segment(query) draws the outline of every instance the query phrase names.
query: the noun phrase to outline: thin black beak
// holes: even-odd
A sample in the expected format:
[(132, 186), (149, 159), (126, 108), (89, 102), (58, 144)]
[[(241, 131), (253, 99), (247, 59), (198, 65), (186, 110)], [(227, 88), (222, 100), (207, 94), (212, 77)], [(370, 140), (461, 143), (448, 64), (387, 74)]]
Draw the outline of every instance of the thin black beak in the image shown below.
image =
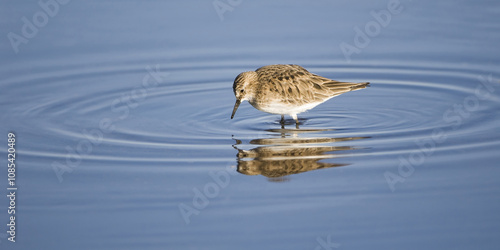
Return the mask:
[(238, 108), (241, 102), (240, 100), (236, 100), (236, 102), (234, 106), (233, 112), (232, 113), (231, 118), (232, 120), (234, 116), (236, 112), (236, 111)]

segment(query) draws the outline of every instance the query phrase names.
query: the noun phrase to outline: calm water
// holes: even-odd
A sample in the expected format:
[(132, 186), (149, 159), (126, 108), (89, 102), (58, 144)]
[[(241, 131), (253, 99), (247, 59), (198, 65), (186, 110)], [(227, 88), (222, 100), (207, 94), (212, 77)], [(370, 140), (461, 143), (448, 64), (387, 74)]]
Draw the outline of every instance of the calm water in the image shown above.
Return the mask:
[[(356, 1), (126, 1), (68, 1), (41, 7), (37, 1), (0, 1), (0, 105), (1, 163), (7, 165), (7, 133), (16, 133), (16, 243), (8, 241), (7, 167), (1, 171), (0, 228), (0, 249), (497, 249), (500, 242), (500, 126), (500, 4), (496, 1)], [(288, 116), (286, 129), (280, 129), (279, 116), (260, 112), (244, 102), (233, 120), (229, 119), (235, 101), (231, 87), (236, 74), (274, 63), (298, 63), (314, 73), (341, 81), (370, 81), (372, 87), (341, 95), (299, 116), (302, 126), (297, 130)]]

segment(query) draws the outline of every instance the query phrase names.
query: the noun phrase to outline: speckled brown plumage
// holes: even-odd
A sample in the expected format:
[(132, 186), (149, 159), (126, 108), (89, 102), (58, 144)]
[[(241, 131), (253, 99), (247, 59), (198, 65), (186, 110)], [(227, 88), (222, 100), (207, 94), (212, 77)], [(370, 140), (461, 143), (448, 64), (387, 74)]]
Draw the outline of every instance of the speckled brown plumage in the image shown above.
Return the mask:
[(335, 96), (351, 91), (364, 88), (369, 84), (368, 82), (360, 83), (341, 82), (333, 80), (311, 73), (299, 65), (270, 65), (261, 67), (254, 71), (244, 72), (238, 75), (235, 80), (233, 86), (233, 90), (237, 100), (231, 117), (232, 119), (239, 105), (242, 101), (248, 100), (251, 105), (257, 109), (270, 113), (283, 115), (287, 114), (293, 117), (298, 124), (297, 114), (306, 111)]

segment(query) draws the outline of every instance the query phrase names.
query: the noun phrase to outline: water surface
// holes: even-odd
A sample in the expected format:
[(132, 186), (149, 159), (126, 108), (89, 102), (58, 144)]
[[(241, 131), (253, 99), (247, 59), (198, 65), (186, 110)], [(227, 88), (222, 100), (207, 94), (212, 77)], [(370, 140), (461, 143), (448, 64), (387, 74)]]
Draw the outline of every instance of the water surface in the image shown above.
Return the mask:
[[(499, 161), (500, 55), (500, 5), (494, 1), (457, 2), (401, 1), (395, 14), (390, 12), (387, 1), (308, 1), (70, 1), (59, 8), (27, 43), (18, 44), (17, 53), (8, 38), (9, 31), (22, 36), (23, 16), (30, 20), (43, 10), (36, 1), (17, 2), (1, 1), (0, 85), (1, 133), (5, 137), (11, 131), (17, 135), (17, 243), (8, 242), (5, 225), (0, 232), (1, 249), (319, 249), (326, 244), (335, 249), (496, 249), (500, 242)], [(298, 130), (289, 116), (284, 130), (279, 123), (280, 116), (260, 112), (244, 102), (233, 120), (229, 119), (235, 99), (231, 87), (236, 74), (274, 63), (296, 63), (316, 74), (341, 81), (371, 82), (371, 87), (339, 96), (299, 116), (301, 124)], [(356, 46), (357, 29), (364, 31), (370, 24), (374, 27), (363, 46)], [(8, 199), (0, 199), (0, 223), (8, 224)], [(379, 24), (373, 14), (391, 13), (386, 25)], [(341, 49), (343, 43), (355, 46), (357, 52), (347, 56)], [(231, 8), (219, 15), (214, 6), (222, 2)], [(0, 186), (7, 188), (7, 171), (0, 175)], [(7, 152), (7, 146), (0, 143), (2, 152)]]

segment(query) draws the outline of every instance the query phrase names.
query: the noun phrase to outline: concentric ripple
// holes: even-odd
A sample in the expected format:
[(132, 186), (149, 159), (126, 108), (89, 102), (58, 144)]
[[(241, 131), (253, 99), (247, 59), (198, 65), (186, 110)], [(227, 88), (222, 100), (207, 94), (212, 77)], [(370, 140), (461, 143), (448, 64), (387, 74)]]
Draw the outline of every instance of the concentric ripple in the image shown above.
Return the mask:
[[(329, 147), (339, 146), (370, 149), (372, 154), (389, 154), (397, 150), (411, 150), (413, 141), (431, 136), (435, 130), (444, 130), (448, 137), (461, 136), (471, 138), (459, 140), (465, 145), (453, 145), (460, 148), (484, 145), (486, 131), (495, 135), (485, 140), (492, 141), (499, 136), (498, 129), (490, 115), (500, 111), (499, 82), (485, 72), (448, 66), (440, 68), (408, 65), (404, 67), (389, 65), (375, 67), (367, 65), (349, 68), (332, 65), (314, 66), (307, 68), (312, 72), (334, 79), (349, 81), (371, 81), (371, 87), (336, 97), (306, 113), (299, 114), (301, 125), (297, 131), (288, 119), (286, 129), (280, 129), (279, 116), (257, 111), (247, 103), (242, 104), (234, 119), (230, 119), (234, 98), (231, 88), (233, 77), (247, 68), (210, 68), (198, 67), (169, 69), (168, 65), (164, 65), (165, 81), (146, 89), (142, 81), (149, 73), (144, 66), (124, 66), (116, 68), (102, 68), (75, 73), (71, 70), (46, 73), (42, 76), (52, 83), (48, 85), (51, 94), (37, 97), (38, 101), (19, 108), (25, 116), (36, 118), (42, 129), (58, 142), (48, 147), (44, 145), (32, 145), (26, 153), (39, 156), (63, 157), (64, 153), (61, 145), (76, 145), (79, 141), (88, 139), (89, 130), (102, 136), (99, 146), (88, 158), (114, 161), (121, 160), (114, 155), (117, 148), (124, 153), (140, 150), (143, 154), (128, 154), (127, 161), (148, 159), (152, 161), (190, 161), (193, 154), (200, 155), (199, 161), (209, 160), (213, 157), (224, 157), (227, 153), (216, 154), (204, 153), (230, 149), (232, 145), (239, 144), (240, 150), (252, 150), (255, 140), (272, 140), (276, 138), (298, 138), (293, 145), (300, 147), (300, 138), (317, 138), (325, 151)], [(354, 137), (364, 138), (368, 140), (335, 141), (334, 138), (350, 138)], [(21, 83), (31, 79), (13, 79)], [(68, 94), (66, 90), (69, 86), (75, 90)], [(348, 154), (357, 154), (355, 149)]]

